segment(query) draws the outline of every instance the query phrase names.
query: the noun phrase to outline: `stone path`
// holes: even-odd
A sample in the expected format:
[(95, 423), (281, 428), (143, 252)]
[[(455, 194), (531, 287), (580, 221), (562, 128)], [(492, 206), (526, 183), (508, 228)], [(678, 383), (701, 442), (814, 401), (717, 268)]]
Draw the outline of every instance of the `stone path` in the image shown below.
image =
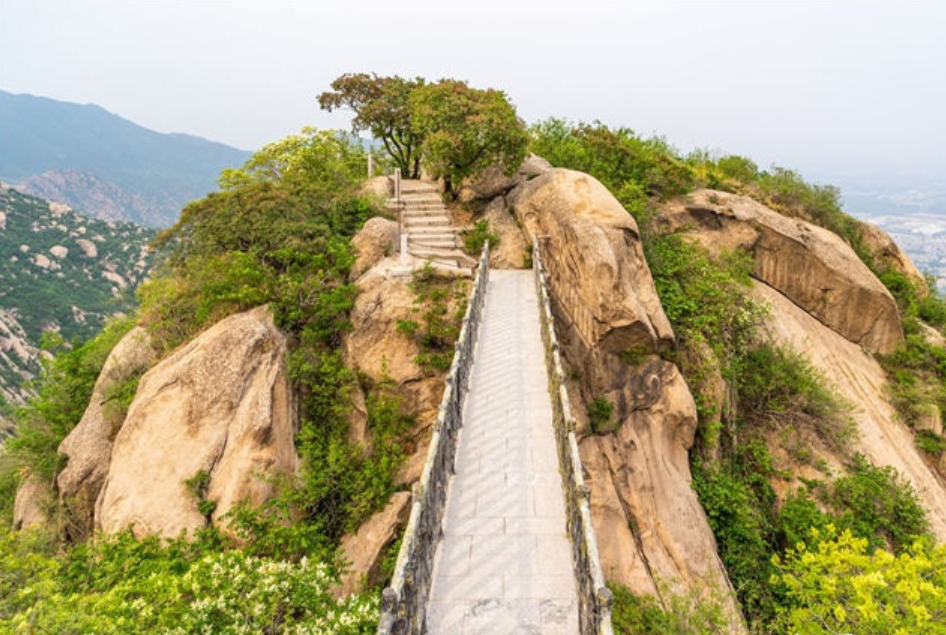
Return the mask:
[(578, 635), (577, 593), (566, 528), (563, 494), (557, 460), (533, 272), (491, 270), (483, 317), (459, 441), (455, 475), (451, 478), (442, 539), (434, 565), (433, 584), (428, 606), (427, 624), (430, 635)]

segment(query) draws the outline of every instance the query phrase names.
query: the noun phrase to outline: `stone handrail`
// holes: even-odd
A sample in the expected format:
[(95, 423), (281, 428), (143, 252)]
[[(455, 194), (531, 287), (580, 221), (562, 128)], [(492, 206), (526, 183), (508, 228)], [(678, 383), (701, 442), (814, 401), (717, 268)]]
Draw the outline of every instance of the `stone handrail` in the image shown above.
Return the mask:
[(547, 283), (547, 273), (543, 265), (539, 240), (533, 237), (533, 268), (540, 305), (539, 310), (553, 412), (553, 422), (565, 497), (567, 526), (572, 549), (572, 557), (578, 587), (580, 635), (613, 635), (611, 612), (613, 594), (606, 586), (590, 512), (590, 488), (585, 484), (575, 431), (575, 421), (572, 417), (558, 343), (555, 333), (553, 317)]
[(377, 635), (418, 635), (423, 632), (432, 575), (433, 560), (441, 532), (449, 476), (453, 473), (458, 434), (462, 423), (462, 402), (469, 385), (469, 378), (488, 279), (489, 245), (487, 242), (480, 258), (473, 289), (456, 346), (456, 350), (446, 381), (445, 390), (437, 417), (420, 481), (414, 485), (411, 512), (398, 555), (390, 586), (383, 590), (380, 622)]

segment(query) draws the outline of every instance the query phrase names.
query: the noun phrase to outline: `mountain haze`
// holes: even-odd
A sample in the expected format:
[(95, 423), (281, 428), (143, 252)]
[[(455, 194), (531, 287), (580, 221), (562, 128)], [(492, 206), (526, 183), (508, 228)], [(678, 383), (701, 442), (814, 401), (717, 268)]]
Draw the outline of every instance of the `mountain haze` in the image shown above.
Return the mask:
[(190, 135), (157, 133), (91, 104), (82, 105), (29, 95), (16, 95), (0, 90), (0, 137), (3, 141), (3, 150), (0, 154), (0, 179), (25, 191), (69, 206), (106, 220), (126, 220), (153, 227), (172, 225), (184, 204), (216, 189), (216, 178), (223, 168), (240, 166), (250, 153)]

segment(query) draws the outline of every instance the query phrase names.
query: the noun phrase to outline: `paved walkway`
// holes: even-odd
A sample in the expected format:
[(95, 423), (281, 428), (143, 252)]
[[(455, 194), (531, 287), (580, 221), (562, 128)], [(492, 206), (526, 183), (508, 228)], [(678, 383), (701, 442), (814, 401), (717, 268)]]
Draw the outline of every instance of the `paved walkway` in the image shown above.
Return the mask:
[(444, 521), (444, 533), (435, 562), (427, 622), (429, 635), (578, 635), (577, 595), (567, 535), (561, 479), (559, 475), (533, 272), (491, 270), (483, 317), (459, 441), (455, 476), (451, 479)]

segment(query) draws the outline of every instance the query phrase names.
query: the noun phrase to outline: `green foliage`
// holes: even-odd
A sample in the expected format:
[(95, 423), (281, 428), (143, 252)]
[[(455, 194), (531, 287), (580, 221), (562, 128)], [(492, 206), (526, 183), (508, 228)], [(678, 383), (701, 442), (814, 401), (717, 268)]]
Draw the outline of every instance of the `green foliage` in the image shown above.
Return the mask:
[(846, 417), (844, 404), (834, 393), (827, 389), (824, 377), (799, 353), (762, 341), (744, 352), (738, 359), (738, 372), (734, 373), (733, 382), (736, 387), (739, 417), (757, 426), (761, 424), (778, 428), (785, 427), (795, 430), (805, 429), (813, 431), (828, 447), (843, 453), (853, 439), (856, 432), (853, 421)]
[[(26, 399), (30, 394), (24, 383), (41, 372), (39, 361), (27, 347), (38, 347), (44, 332), (57, 332), (67, 341), (93, 338), (110, 317), (132, 308), (134, 288), (147, 273), (151, 258), (145, 247), (154, 235), (153, 231), (128, 223), (117, 223), (88, 218), (69, 210), (52, 211), (48, 202), (10, 189), (0, 190), (0, 207), (6, 215), (6, 223), (0, 235), (0, 319), (15, 343), (18, 338), (27, 349), (16, 345), (8, 346), (0, 360), (0, 386)], [(82, 246), (95, 249), (94, 257), (87, 255)], [(53, 254), (62, 254), (56, 247), (68, 249), (62, 258)]]
[(929, 430), (918, 430), (915, 437), (916, 445), (920, 450), (935, 457), (940, 457), (946, 450), (946, 438)]
[(614, 595), (614, 602), (612, 610), (612, 623), (616, 635), (715, 635), (728, 629), (728, 622), (719, 603), (713, 600), (699, 597), (696, 592), (683, 595), (674, 594), (666, 590), (661, 593), (666, 609), (656, 598), (649, 596), (636, 596), (625, 587), (618, 584), (609, 585)]
[(254, 556), (240, 550), (218, 551), (219, 545), (178, 540), (163, 543), (155, 538), (139, 541), (126, 532), (77, 547), (68, 554), (57, 554), (32, 533), (1, 533), (0, 542), (0, 619), (3, 633), (39, 632), (120, 634), (129, 632), (173, 634), (207, 633), (332, 634), (356, 635), (375, 632), (378, 616), (378, 598), (353, 596), (336, 602), (329, 591), (336, 578), (332, 566), (305, 558), (292, 562)]
[(413, 127), (410, 95), (415, 89), (425, 85), (423, 78), (405, 79), (398, 76), (380, 77), (375, 74), (358, 73), (341, 75), (331, 83), (332, 91), (323, 92), (318, 98), (321, 108), (330, 112), (339, 108), (347, 108), (355, 113), (352, 123), (353, 132), (369, 131), (375, 139), (381, 141), (386, 151), (407, 178), (418, 178), (420, 174), (421, 145), (423, 138)]
[(779, 586), (785, 602), (779, 610), (773, 632), (781, 634), (824, 635), (839, 633), (855, 633), (866, 635), (921, 635), (946, 633), (946, 545), (931, 546), (929, 542), (915, 541), (897, 555), (881, 549), (870, 552), (868, 540), (856, 537), (849, 531), (839, 532), (830, 526), (824, 529), (812, 529), (809, 535), (811, 546), (801, 543), (774, 559), (773, 583)]
[(398, 320), (396, 330), (418, 345), (420, 350), (414, 361), (422, 368), (431, 373), (440, 373), (448, 370), (454, 357), (456, 340), (459, 336), (463, 316), (466, 310), (467, 285), (465, 281), (438, 276), (430, 265), (415, 273), (411, 286), (416, 298), (412, 310), (420, 319)]
[(587, 414), (589, 423), (592, 430), (595, 434), (604, 434), (612, 432), (620, 425), (620, 422), (615, 422), (613, 415), (613, 404), (603, 397), (599, 396), (587, 404)]
[(771, 515), (775, 496), (766, 478), (771, 474), (770, 460), (763, 446), (757, 444), (738, 453), (731, 463), (719, 465), (700, 464), (695, 466), (693, 486), (705, 511), (717, 542), (718, 550), (743, 609), (750, 623), (766, 622), (773, 615), (777, 601), (769, 581), (772, 572), (768, 560), (773, 551), (776, 534)]
[(475, 223), (473, 228), (462, 232), (463, 243), (465, 252), (474, 256), (479, 256), (482, 252), (484, 246), (488, 241), (493, 249), (499, 244), (500, 236), (498, 233), (489, 231), (489, 221), (484, 219)]
[(928, 526), (924, 512), (912, 487), (890, 466), (877, 467), (872, 465), (862, 456), (858, 455), (849, 467), (849, 472), (835, 481), (827, 498), (829, 504), (840, 514), (835, 524), (851, 531), (855, 536), (868, 540), (871, 548), (888, 548), (897, 552), (928, 532)]
[(507, 174), (517, 169), (525, 157), (528, 138), (524, 124), (502, 91), (472, 88), (462, 81), (443, 79), (436, 83), (417, 87), (410, 94), (411, 118), (413, 129), (422, 139), (422, 163), (433, 176), (445, 179), (447, 191), (455, 196), (462, 180), (494, 165), (499, 165)]
[(564, 120), (552, 118), (533, 125), (530, 129), (532, 151), (550, 161), (553, 165), (587, 172), (602, 182), (638, 221), (646, 220), (649, 199), (665, 199), (691, 190), (695, 184), (693, 170), (680, 159), (672, 148), (661, 138), (642, 139), (628, 128), (611, 129), (599, 122), (574, 124)]

